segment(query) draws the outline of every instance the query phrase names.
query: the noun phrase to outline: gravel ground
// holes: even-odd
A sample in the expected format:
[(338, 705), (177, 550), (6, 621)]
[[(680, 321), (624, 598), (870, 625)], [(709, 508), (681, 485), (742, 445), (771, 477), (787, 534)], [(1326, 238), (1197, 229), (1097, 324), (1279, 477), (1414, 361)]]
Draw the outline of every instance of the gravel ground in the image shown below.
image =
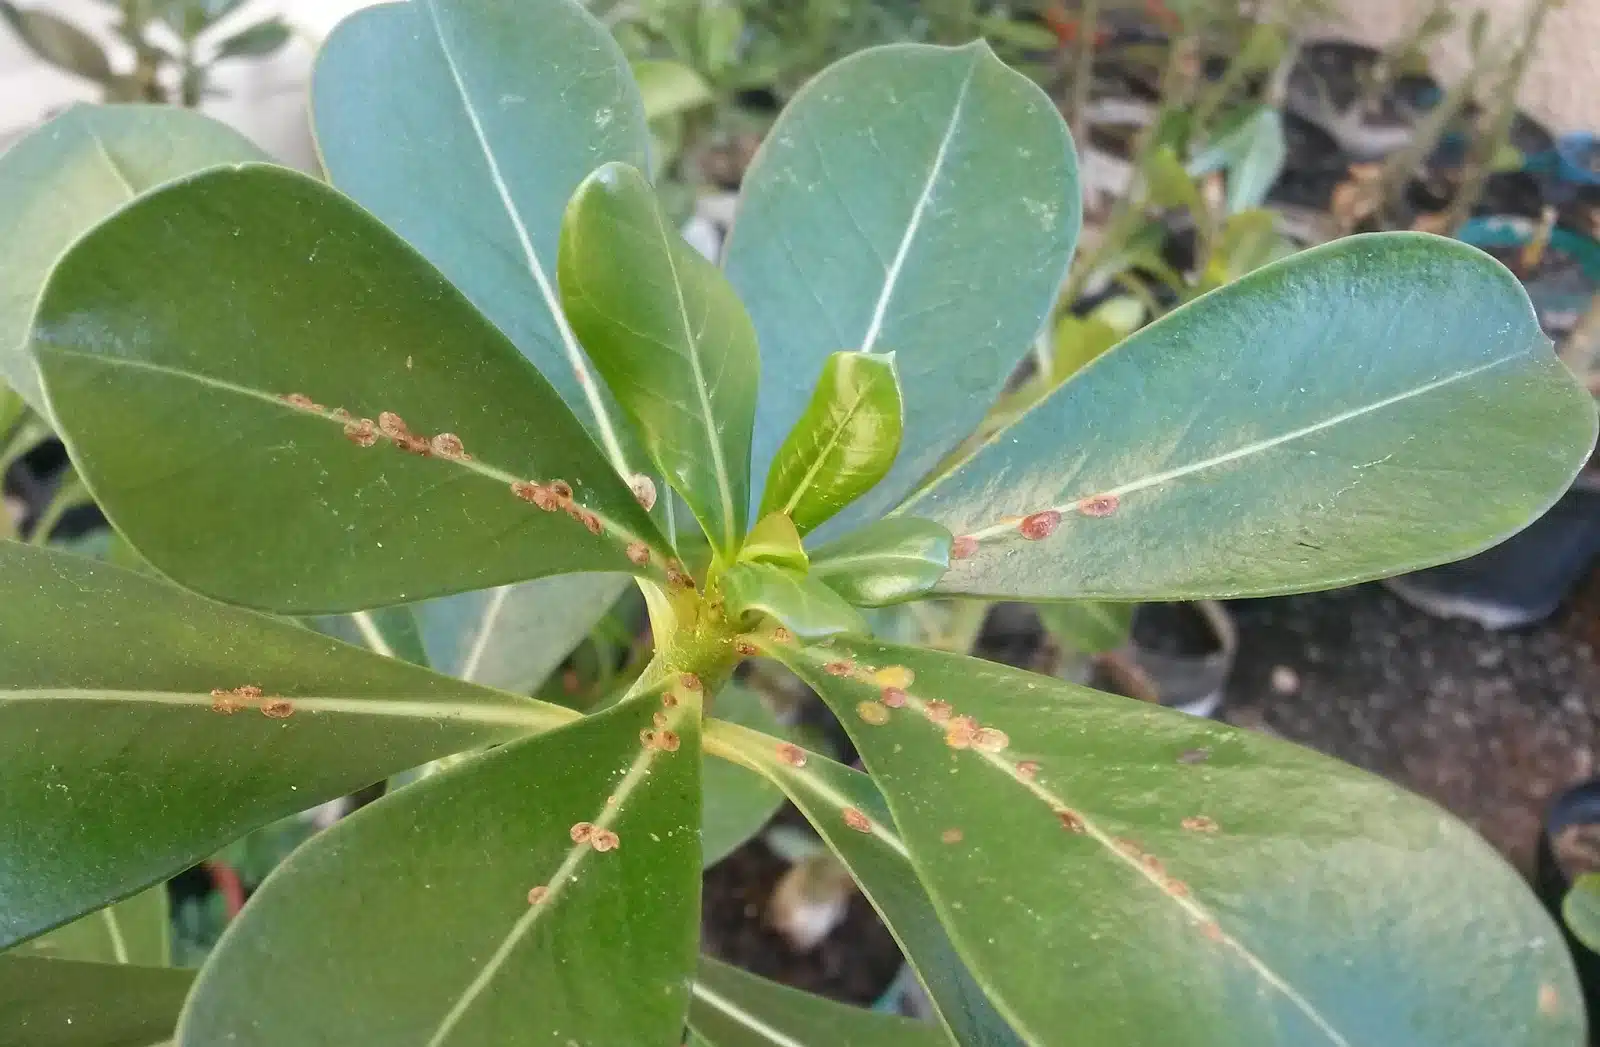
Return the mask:
[(1231, 607), (1240, 629), (1240, 651), (1224, 717), (1230, 722), (1275, 733), (1383, 775), (1436, 801), (1472, 825), (1526, 873), (1530, 873), (1542, 812), (1556, 792), (1593, 774), (1600, 733), (1600, 575), (1595, 574), (1571, 603), (1548, 622), (1519, 632), (1492, 632), (1467, 622), (1436, 619), (1414, 610), (1377, 584), (1318, 594), (1234, 603)]

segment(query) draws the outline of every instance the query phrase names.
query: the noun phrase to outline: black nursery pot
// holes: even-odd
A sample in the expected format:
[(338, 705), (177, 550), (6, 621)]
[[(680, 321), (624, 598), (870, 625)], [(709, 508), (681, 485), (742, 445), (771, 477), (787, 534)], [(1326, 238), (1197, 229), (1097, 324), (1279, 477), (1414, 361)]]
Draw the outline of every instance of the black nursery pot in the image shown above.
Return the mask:
[[(1135, 612), (1130, 640), (1110, 658), (1099, 661), (1095, 677), (1095, 685), (1134, 697), (1149, 697), (1138, 692), (1148, 688), (1164, 706), (1198, 716), (1214, 717), (1222, 710), (1237, 651), (1237, 630), (1227, 610), (1215, 601), (1143, 604)], [(1140, 680), (1127, 679), (1129, 666)]]
[(1551, 615), (1587, 574), (1600, 550), (1600, 471), (1587, 468), (1570, 490), (1546, 514), (1508, 540), (1468, 559), (1387, 580), (1384, 584), (1405, 601), (1437, 616), (1469, 619), (1491, 629), (1511, 629), (1535, 624)]
[(1579, 942), (1567, 927), (1562, 916), (1562, 902), (1572, 883), (1571, 871), (1564, 867), (1558, 855), (1557, 840), (1563, 831), (1582, 826), (1591, 826), (1600, 841), (1600, 779), (1590, 779), (1559, 794), (1548, 809), (1538, 843), (1534, 876), (1535, 890), (1559, 927), (1571, 953), (1584, 998), (1587, 1012), (1592, 1015), (1600, 1014), (1600, 956)]

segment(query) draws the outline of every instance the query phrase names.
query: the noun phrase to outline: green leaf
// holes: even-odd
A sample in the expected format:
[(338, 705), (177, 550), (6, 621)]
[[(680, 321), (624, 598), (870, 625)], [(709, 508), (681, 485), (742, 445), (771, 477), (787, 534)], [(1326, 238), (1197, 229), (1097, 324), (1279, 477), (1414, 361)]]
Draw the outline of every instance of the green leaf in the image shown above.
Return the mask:
[(1104, 355), (909, 504), (910, 511), (943, 522), (973, 554), (954, 563), (939, 590), (1010, 598), (1150, 600), (1263, 595), (1332, 587), (1437, 564), (1476, 552), (1518, 531), (1563, 493), (1595, 441), (1594, 402), (1550, 351), (1523, 290), (1510, 272), (1474, 248), (1427, 234), (1390, 233), (1345, 238), (1269, 266), (1173, 311)]
[[(776, 812), (783, 799), (782, 791), (746, 767), (723, 760), (706, 760), (704, 767), (704, 804), (701, 842), (704, 865), (708, 867), (719, 861), (761, 830)], [(783, 735), (785, 729), (755, 689), (745, 684), (731, 681), (717, 693), (713, 707), (718, 719), (771, 735)]]
[[(662, 729), (679, 732), (676, 752), (640, 744), (663, 704), (651, 693), (547, 735), (511, 744), (401, 790), (357, 812), (306, 844), (272, 875), (224, 937), (195, 986), (179, 1027), (184, 1047), (280, 1047), (317, 1043), (399, 1043), (496, 1047), (573, 1043), (679, 1044), (696, 948), (699, 884), (700, 767), (698, 694), (677, 686)], [(612, 850), (574, 842), (570, 831), (582, 822), (614, 837)]]
[(261, 58), (271, 55), (287, 44), (291, 35), (289, 28), (283, 21), (275, 18), (251, 26), (220, 42), (217, 46), (213, 61), (247, 57)]
[(1070, 260), (1081, 212), (1074, 151), (1053, 102), (978, 42), (956, 50), (915, 44), (880, 47), (853, 55), (814, 78), (785, 109), (746, 176), (738, 223), (727, 249), (726, 272), (752, 315), (765, 359), (754, 464), (763, 474), (805, 409), (827, 356), (842, 348), (875, 353), (894, 351), (906, 409), (901, 453), (887, 479), (828, 526), (831, 534), (882, 513), (976, 426), (1046, 318)]
[(809, 568), (809, 560), (794, 522), (781, 512), (773, 512), (764, 516), (744, 539), (737, 558), (741, 561), (769, 563), (775, 566), (803, 573)]
[(746, 615), (765, 615), (789, 629), (794, 635), (810, 639), (820, 639), (844, 633), (866, 634), (870, 631), (861, 615), (835, 591), (814, 578), (803, 576), (765, 563), (738, 563), (724, 572), (721, 581), (723, 595), (730, 618), (735, 621)]
[[(895, 938), (929, 994), (937, 1016), (958, 1043), (967, 1047), (1012, 1047), (1020, 1042), (962, 965), (909, 860), (908, 853), (872, 780), (865, 774), (830, 759), (742, 727), (711, 721), (706, 727), (706, 751), (743, 763), (778, 785), (813, 826), (851, 874)], [(847, 808), (867, 817), (868, 832), (846, 821)]]
[(42, 60), (69, 73), (104, 84), (112, 80), (113, 72), (104, 50), (94, 38), (70, 22), (42, 10), (19, 8), (8, 0), (0, 0), (0, 18), (6, 22), (25, 46)]
[(774, 457), (763, 494), (761, 513), (783, 512), (792, 518), (802, 535), (831, 518), (879, 483), (892, 467), (902, 439), (903, 411), (893, 352), (880, 356), (856, 352), (839, 352), (828, 357), (810, 403)]
[(1188, 165), (1189, 173), (1198, 176), (1217, 169), (1225, 169), (1228, 175), (1227, 208), (1229, 214), (1236, 214), (1262, 205), (1268, 192), (1276, 182), (1287, 157), (1287, 145), (1281, 116), (1277, 109), (1264, 105), (1210, 145)]
[(224, 125), (191, 111), (165, 106), (96, 106), (78, 105), (43, 125), (0, 154), (0, 241), (8, 245), (0, 255), (0, 375), (41, 417), (48, 414), (34, 364), (25, 350), (37, 298), (56, 259), (82, 233), (139, 194), (161, 183), (214, 164), (241, 162), (266, 158), (252, 143)]
[[(0, 948), (40, 933), (181, 871), (254, 827), (350, 792), (431, 759), (550, 728), (574, 717), (567, 710), (471, 686), (340, 644), (301, 626), (214, 603), (153, 578), (64, 553), (0, 542), (0, 649), (9, 653), (0, 662), (0, 789), (8, 815), (0, 824), (0, 930)], [(263, 699), (215, 698), (210, 692), (261, 687)], [(265, 704), (280, 696), (293, 704), (290, 708)]]
[(1198, 189), (1171, 145), (1161, 145), (1153, 149), (1143, 173), (1147, 180), (1151, 202), (1162, 208), (1185, 208), (1198, 218), (1205, 215), (1207, 209)]
[[(886, 799), (910, 856), (962, 957), (1026, 1040), (1035, 1043), (1182, 1043), (1191, 1047), (1275, 1045), (1511, 1047), (1576, 1044), (1584, 1026), (1579, 991), (1562, 939), (1519, 875), (1475, 834), (1434, 806), (1362, 771), (1274, 739), (971, 658), (863, 642), (837, 641), (825, 651), (758, 642), (818, 691), (841, 720)], [(905, 683), (895, 708), (881, 700), (886, 673)]]
[(1114, 650), (1127, 642), (1137, 604), (1094, 601), (1076, 601), (1064, 603), (1045, 603), (1037, 605), (1036, 609), (1044, 627), (1054, 638), (1082, 654), (1093, 655)]
[(439, 671), (464, 680), (517, 693), (530, 693), (546, 679), (610, 610), (629, 582), (626, 576), (588, 574), (545, 579), (429, 601), (414, 608), (431, 664)]
[(562, 298), (573, 328), (636, 427), (655, 464), (684, 499), (719, 553), (732, 554), (745, 528), (751, 435), (760, 362), (754, 331), (741, 303), (723, 276), (670, 226), (648, 181), (635, 169), (618, 162), (601, 166), (574, 194), (563, 225), (558, 265)]
[(416, 607), (412, 605), (400, 605), (343, 615), (317, 617), (311, 623), (324, 634), (354, 645), (363, 647), (386, 657), (394, 657), (425, 668), (430, 666), (417, 618)]
[(156, 967), (166, 967), (170, 961), (170, 916), (167, 889), (164, 883), (19, 945), (13, 954), (49, 959)]
[(1586, 873), (1578, 876), (1562, 901), (1562, 916), (1567, 926), (1575, 937), (1590, 950), (1600, 951), (1600, 873)]
[(646, 118), (651, 121), (672, 116), (707, 105), (715, 100), (709, 84), (694, 69), (680, 62), (654, 59), (640, 59), (631, 63), (632, 74), (642, 98)]
[[(1056, 321), (1052, 342), (1051, 379), (1050, 388), (1074, 374), (1119, 342), (1126, 334), (1099, 315), (1078, 316), (1067, 312)], [(1111, 302), (1122, 303), (1132, 300), (1114, 298)]]
[(581, 181), (598, 166), (613, 159), (644, 169), (651, 144), (644, 109), (623, 55), (611, 36), (580, 4), (566, 0), (415, 0), (369, 7), (342, 21), (320, 51), (311, 92), (320, 153), (331, 180), (427, 257), (537, 366), (600, 438), (610, 461), (623, 469), (625, 434), (561, 312), (555, 270), (561, 221), (567, 202)]
[(949, 568), (952, 537), (947, 529), (937, 523), (912, 517), (895, 517), (867, 525), (815, 551), (810, 574), (843, 596), (850, 603), (859, 606), (882, 606), (917, 597), (930, 591)]
[(195, 972), (189, 971), (8, 956), (0, 956), (0, 1043), (8, 1047), (149, 1047), (167, 1042)]
[(935, 1026), (840, 1004), (808, 993), (789, 988), (704, 956), (700, 958), (689, 1017), (691, 1027), (715, 1047), (942, 1047), (948, 1043)]
[[(208, 171), (148, 193), (78, 241), (53, 272), (36, 315), (33, 346), (52, 406), (80, 471), (108, 516), (153, 565), (190, 588), (238, 603), (299, 615), (351, 611), (558, 573), (635, 570), (626, 548), (665, 545), (633, 495), (537, 371), (423, 259), (347, 199), (303, 175), (262, 164)], [(385, 411), (416, 434), (389, 439), (370, 423), (346, 422), (340, 411), (385, 425)], [(566, 511), (543, 511), (513, 491), (555, 509), (558, 478), (575, 491)], [(409, 454), (399, 444), (425, 449), (456, 433), (456, 448)]]

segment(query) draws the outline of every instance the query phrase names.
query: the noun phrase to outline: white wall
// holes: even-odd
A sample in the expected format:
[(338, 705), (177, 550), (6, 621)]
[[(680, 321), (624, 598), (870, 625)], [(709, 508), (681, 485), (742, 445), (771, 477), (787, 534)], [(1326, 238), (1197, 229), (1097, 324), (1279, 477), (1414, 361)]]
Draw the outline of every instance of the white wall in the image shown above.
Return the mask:
[[(316, 163), (306, 118), (306, 86), (317, 41), (348, 13), (376, 0), (252, 0), (217, 30), (224, 36), (229, 26), (243, 27), (271, 14), (283, 14), (296, 29), (296, 38), (271, 60), (242, 60), (218, 66), (215, 85), (228, 92), (227, 97), (208, 101), (202, 108), (212, 115), (234, 125), (282, 161), (311, 171)], [(54, 70), (31, 56), (9, 32), (0, 27), (0, 147), (54, 111), (79, 100), (95, 100), (99, 94), (97, 86)], [(24, 6), (41, 8), (94, 31), (110, 45), (111, 11), (105, 3), (94, 0), (20, 0)], [(132, 57), (118, 54), (128, 64)]]

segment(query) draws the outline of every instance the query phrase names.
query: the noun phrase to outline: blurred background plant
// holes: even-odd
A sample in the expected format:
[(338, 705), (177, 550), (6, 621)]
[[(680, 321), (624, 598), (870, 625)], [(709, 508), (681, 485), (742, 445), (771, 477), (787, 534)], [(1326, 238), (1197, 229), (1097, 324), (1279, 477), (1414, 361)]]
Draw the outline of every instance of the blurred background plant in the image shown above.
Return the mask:
[(106, 46), (96, 34), (49, 10), (49, 5), (37, 2), (26, 5), (0, 0), (0, 15), (21, 42), (41, 60), (62, 71), (95, 83), (103, 90), (103, 101), (165, 103), (194, 107), (216, 91), (210, 80), (215, 65), (233, 60), (268, 58), (289, 41), (290, 29), (281, 18), (271, 17), (238, 25), (228, 21), (248, 0), (99, 0), (115, 12), (113, 46)]

